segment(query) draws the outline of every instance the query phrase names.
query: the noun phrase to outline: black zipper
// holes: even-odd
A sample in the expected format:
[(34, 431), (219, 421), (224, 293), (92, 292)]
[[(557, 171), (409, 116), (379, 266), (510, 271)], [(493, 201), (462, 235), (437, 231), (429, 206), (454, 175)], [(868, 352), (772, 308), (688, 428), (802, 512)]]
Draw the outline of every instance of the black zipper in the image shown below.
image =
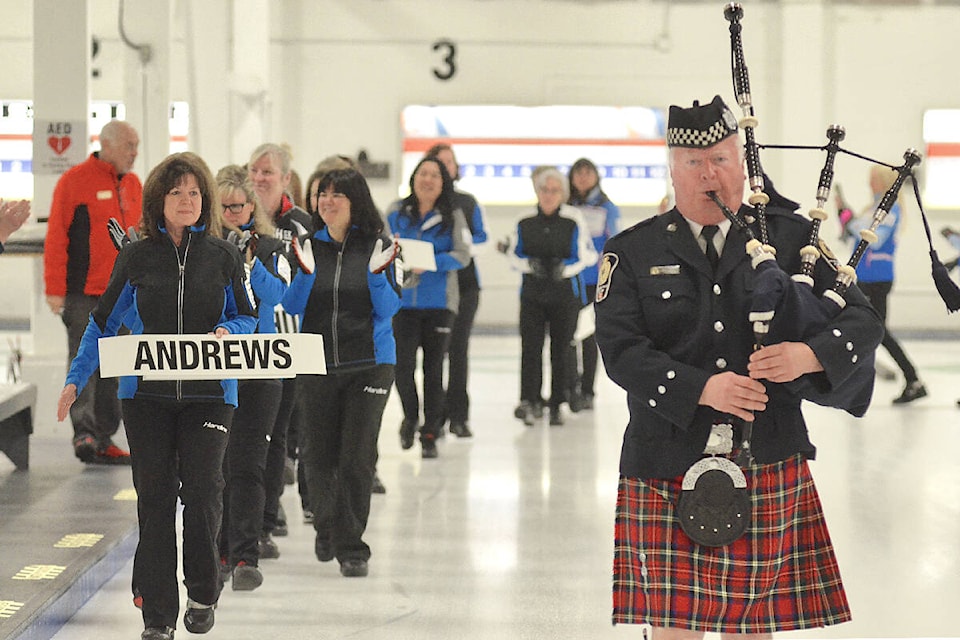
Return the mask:
[(341, 244), (337, 256), (337, 263), (334, 275), (333, 288), (332, 294), (333, 300), (333, 306), (331, 334), (334, 359), (334, 366), (338, 368), (340, 364), (339, 355), (338, 325), (339, 307), (339, 286), (341, 277), (343, 256), (349, 235), (349, 229)]

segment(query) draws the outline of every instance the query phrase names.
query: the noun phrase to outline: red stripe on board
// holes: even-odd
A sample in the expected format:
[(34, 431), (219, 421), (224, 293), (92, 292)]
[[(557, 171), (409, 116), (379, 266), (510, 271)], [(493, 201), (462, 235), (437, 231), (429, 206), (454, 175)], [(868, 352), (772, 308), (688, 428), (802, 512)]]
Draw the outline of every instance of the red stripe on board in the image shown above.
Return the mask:
[[(32, 134), (4, 134), (0, 133), (0, 141), (28, 141), (32, 140)], [(174, 142), (186, 142), (188, 138), (184, 135), (174, 135), (169, 139)], [(90, 140), (91, 142), (95, 142), (99, 140), (99, 134), (91, 135)]]
[(927, 157), (955, 157), (960, 156), (960, 142), (932, 142), (927, 144), (926, 151)]
[(403, 141), (403, 152), (425, 152), (436, 143), (444, 143), (449, 144), (455, 148), (460, 145), (520, 145), (545, 146), (665, 146), (665, 139), (603, 139), (569, 138), (548, 139), (540, 138), (533, 139), (515, 138), (458, 138), (439, 137), (435, 138), (408, 138)]

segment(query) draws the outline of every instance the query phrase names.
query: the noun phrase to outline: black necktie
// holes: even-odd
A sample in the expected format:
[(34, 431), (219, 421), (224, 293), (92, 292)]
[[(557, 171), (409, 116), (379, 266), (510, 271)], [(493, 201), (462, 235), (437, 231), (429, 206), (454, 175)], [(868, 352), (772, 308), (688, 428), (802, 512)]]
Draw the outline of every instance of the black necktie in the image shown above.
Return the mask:
[(713, 270), (716, 271), (719, 260), (719, 255), (713, 240), (714, 237), (719, 230), (718, 225), (710, 225), (702, 227), (701, 234), (706, 243), (705, 254)]

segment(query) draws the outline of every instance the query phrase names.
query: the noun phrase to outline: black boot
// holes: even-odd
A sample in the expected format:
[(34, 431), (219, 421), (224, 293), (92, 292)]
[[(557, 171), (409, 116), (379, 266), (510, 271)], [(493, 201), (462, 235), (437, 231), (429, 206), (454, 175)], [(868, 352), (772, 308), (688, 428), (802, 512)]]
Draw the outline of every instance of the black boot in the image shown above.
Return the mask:
[(900, 395), (892, 401), (895, 404), (904, 404), (912, 402), (928, 395), (928, 393), (924, 385), (918, 380), (914, 381), (908, 382)]

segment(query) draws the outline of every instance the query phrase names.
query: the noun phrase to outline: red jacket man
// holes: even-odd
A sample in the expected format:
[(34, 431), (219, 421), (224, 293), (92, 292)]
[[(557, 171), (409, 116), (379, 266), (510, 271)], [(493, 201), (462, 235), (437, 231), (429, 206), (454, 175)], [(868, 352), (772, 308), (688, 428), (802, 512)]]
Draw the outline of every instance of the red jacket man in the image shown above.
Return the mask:
[[(68, 363), (75, 357), (90, 314), (107, 285), (118, 252), (108, 231), (107, 223), (112, 217), (124, 229), (140, 227), (142, 186), (138, 177), (131, 171), (138, 152), (139, 138), (135, 129), (124, 121), (112, 120), (100, 132), (101, 150), (63, 174), (57, 184), (53, 195), (44, 250), (46, 301), (52, 312), (60, 314), (68, 332)], [(76, 456), (86, 463), (129, 464), (129, 454), (113, 444), (111, 437), (119, 428), (120, 413), (116, 379), (100, 379), (91, 380), (70, 411), (74, 432), (74, 447)]]

